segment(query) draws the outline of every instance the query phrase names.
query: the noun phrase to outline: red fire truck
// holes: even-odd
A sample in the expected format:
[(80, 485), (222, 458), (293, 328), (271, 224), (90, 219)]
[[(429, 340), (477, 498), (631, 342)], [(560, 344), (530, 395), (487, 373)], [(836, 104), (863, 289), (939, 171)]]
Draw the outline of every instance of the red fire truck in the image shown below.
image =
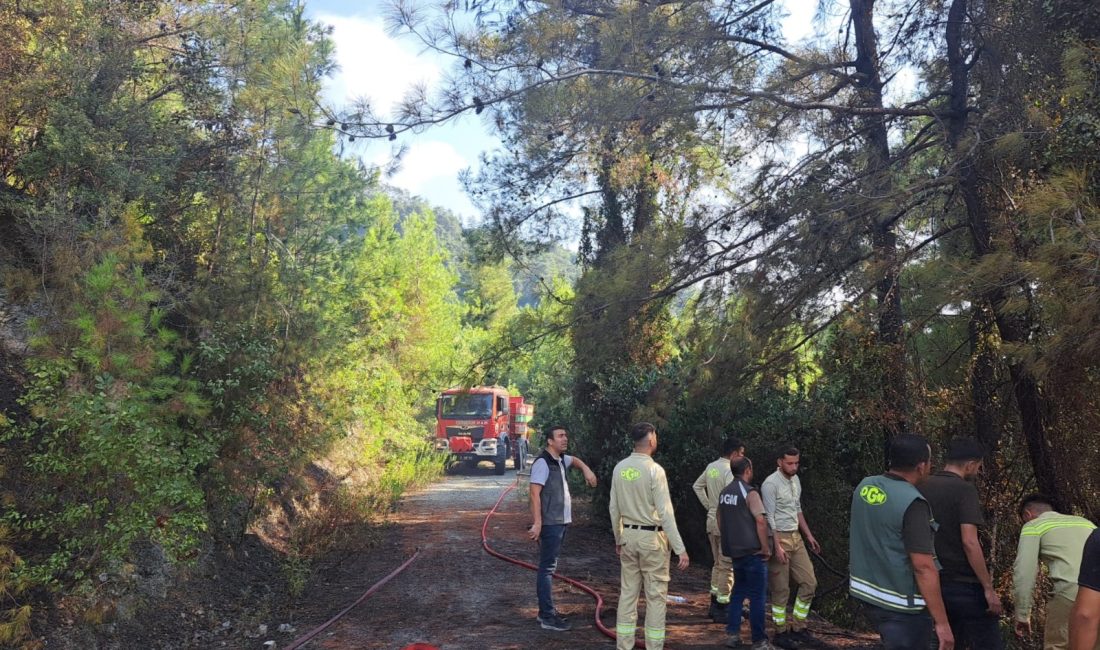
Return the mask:
[(507, 458), (511, 457), (517, 470), (526, 467), (528, 424), (535, 407), (525, 402), (522, 396), (509, 394), (507, 389), (499, 386), (475, 386), (477, 387), (448, 389), (442, 392), (437, 400), (436, 449), (451, 453), (457, 460), (477, 463), (484, 460), (493, 462), (497, 475), (505, 472)]

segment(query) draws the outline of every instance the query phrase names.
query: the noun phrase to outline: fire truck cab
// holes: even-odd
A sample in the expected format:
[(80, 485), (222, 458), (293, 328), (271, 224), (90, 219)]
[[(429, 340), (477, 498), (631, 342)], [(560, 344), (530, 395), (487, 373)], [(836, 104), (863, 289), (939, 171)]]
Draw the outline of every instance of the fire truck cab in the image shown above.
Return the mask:
[[(485, 460), (493, 462), (497, 474), (504, 474), (506, 467), (506, 461), (510, 455), (519, 456), (521, 451), (525, 457), (526, 421), (529, 413), (520, 396), (518, 403), (515, 396), (510, 396), (506, 388), (498, 386), (479, 386), (467, 388), (456, 388), (443, 391), (437, 400), (436, 450), (448, 452), (459, 461), (479, 462)], [(517, 430), (521, 427), (515, 426), (514, 415), (520, 415), (524, 421), (522, 437)], [(523, 414), (512, 414), (515, 406), (522, 407)], [(516, 461), (516, 468), (521, 470), (524, 459)]]

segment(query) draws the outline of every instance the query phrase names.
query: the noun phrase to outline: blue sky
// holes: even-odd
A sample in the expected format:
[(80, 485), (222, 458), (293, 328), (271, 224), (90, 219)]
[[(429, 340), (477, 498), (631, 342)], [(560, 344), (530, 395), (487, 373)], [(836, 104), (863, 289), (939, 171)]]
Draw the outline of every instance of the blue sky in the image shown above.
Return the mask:
[[(444, 70), (453, 64), (447, 58), (423, 51), (419, 44), (408, 38), (388, 36), (385, 29), (385, 19), (388, 3), (384, 1), (309, 0), (305, 8), (313, 20), (332, 25), (339, 71), (326, 84), (325, 97), (330, 104), (340, 107), (359, 97), (368, 97), (377, 110), (386, 113), (413, 83), (437, 84)], [(457, 175), (464, 169), (477, 167), (480, 153), (498, 147), (498, 142), (474, 115), (469, 115), (419, 134), (403, 135), (401, 141), (409, 147), (398, 172), (384, 181), (427, 199), (432, 204), (449, 208), (469, 223), (477, 218), (477, 211), (461, 188)], [(390, 160), (390, 143), (382, 141), (359, 141), (351, 151), (369, 162), (380, 164)]]
[[(340, 107), (359, 97), (369, 97), (377, 110), (384, 112), (402, 97), (413, 83), (427, 82), (430, 87), (438, 82), (444, 70), (453, 64), (452, 60), (424, 51), (420, 44), (406, 37), (391, 37), (385, 31), (385, 17), (389, 3), (385, 0), (307, 0), (306, 11), (312, 19), (332, 26), (339, 69), (326, 85), (325, 96), (330, 104)], [(409, 147), (398, 172), (384, 181), (454, 211), (468, 224), (479, 220), (477, 211), (462, 189), (457, 175), (465, 168), (478, 168), (480, 154), (498, 147), (499, 143), (477, 117), (469, 115), (419, 134), (403, 135), (401, 140)], [(812, 32), (810, 22), (818, 0), (785, 0), (790, 16), (783, 25), (789, 40), (799, 40)], [(386, 142), (362, 141), (351, 151), (368, 162), (382, 164), (389, 160), (390, 148)]]

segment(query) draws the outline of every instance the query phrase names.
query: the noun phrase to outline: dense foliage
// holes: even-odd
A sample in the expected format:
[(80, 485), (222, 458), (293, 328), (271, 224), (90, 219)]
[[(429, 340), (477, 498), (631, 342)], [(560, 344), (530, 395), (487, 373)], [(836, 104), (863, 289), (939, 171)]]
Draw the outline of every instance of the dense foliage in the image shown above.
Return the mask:
[[(104, 600), (140, 545), (156, 544), (173, 563), (191, 561), (215, 540), (236, 544), (247, 529), (279, 518), (290, 530), (281, 540), (289, 566), (330, 541), (311, 528), (319, 475), (327, 520), (384, 512), (407, 487), (436, 477), (444, 460), (431, 450), (428, 405), (435, 390), (469, 378), (476, 346), (506, 313), (495, 314), (501, 300), (518, 309), (506, 267), (480, 267), (472, 255), (451, 249), (445, 237), (467, 237), (448, 214), (437, 217), (422, 204), (378, 185), (375, 172), (341, 156), (331, 129), (318, 129), (321, 81), (333, 68), (326, 30), (306, 20), (298, 3), (68, 2), (41, 0), (0, 7), (0, 311), (18, 315), (16, 331), (5, 329), (1, 359), (18, 352), (24, 359), (5, 379), (0, 428), (4, 513), (0, 525), (0, 645), (32, 644), (29, 603), (51, 592), (80, 598), (88, 621), (102, 618)], [(502, 272), (507, 294), (492, 289)]]
[[(976, 434), (990, 449), (983, 489), (993, 525), (984, 532), (1001, 588), (1016, 531), (1009, 516), (1019, 495), (1037, 488), (1090, 517), (1100, 506), (1098, 443), (1100, 188), (1095, 142), (1100, 134), (1100, 8), (1086, 0), (1049, 2), (950, 0), (820, 2), (818, 33), (797, 43), (784, 37), (779, 3), (742, 0), (663, 2), (445, 2), (435, 12), (396, 5), (393, 23), (456, 60), (447, 88), (411, 96), (395, 122), (362, 105), (342, 111), (320, 107), (319, 87), (332, 68), (331, 43), (294, 2), (146, 2), (33, 0), (0, 6), (0, 302), (30, 316), (31, 346), (21, 370), (21, 402), (0, 416), (6, 515), (0, 526), (1, 641), (27, 637), (27, 589), (87, 585), (88, 576), (115, 569), (136, 542), (155, 542), (180, 561), (192, 556), (206, 536), (229, 540), (307, 491), (306, 468), (359, 479), (366, 510), (384, 508), (407, 485), (430, 478), (442, 462), (424, 444), (431, 392), (444, 384), (486, 382), (515, 386), (537, 403), (537, 423), (568, 425), (602, 477), (625, 451), (631, 421), (653, 420), (692, 553), (703, 553), (701, 512), (688, 486), (728, 433), (740, 435), (763, 468), (781, 441), (805, 449), (806, 509), (832, 563), (844, 567), (847, 502), (856, 480), (882, 468), (883, 441), (902, 430), (926, 433), (937, 447), (954, 434)], [(394, 139), (468, 111), (481, 115), (506, 146), (467, 181), (486, 218), (474, 229), (377, 184), (373, 173), (337, 155), (347, 137)], [(301, 524), (288, 553), (306, 553), (319, 539)]]
[[(807, 449), (807, 509), (826, 531), (827, 556), (844, 566), (845, 520), (812, 512), (845, 513), (850, 488), (861, 475), (881, 469), (883, 441), (900, 431), (925, 432), (937, 447), (952, 435), (974, 434), (990, 447), (985, 486), (992, 521), (1003, 522), (1022, 493), (1040, 488), (1068, 509), (1094, 515), (1100, 494), (1091, 472), (1100, 452), (1091, 433), (1100, 414), (1096, 400), (1097, 171), (1095, 141), (1099, 13), (1095, 3), (854, 0), (818, 3), (817, 33), (797, 42), (784, 36), (781, 3), (744, 1), (652, 3), (594, 0), (542, 3), (487, 0), (417, 12), (397, 4), (393, 23), (457, 60), (447, 89), (413, 96), (395, 125), (360, 105), (347, 130), (359, 137), (414, 130), (468, 111), (481, 115), (508, 146), (470, 183), (493, 225), (514, 251), (579, 231), (584, 272), (560, 324), (569, 328), (576, 360), (569, 377), (576, 420), (583, 425), (583, 452), (610, 463), (627, 449), (624, 433), (631, 420), (650, 418), (664, 434), (662, 455), (689, 527), (698, 528), (698, 509), (687, 486), (727, 433), (740, 434), (767, 468), (776, 445), (789, 440)], [(999, 523), (986, 532), (997, 575), (1003, 577), (1016, 529)]]

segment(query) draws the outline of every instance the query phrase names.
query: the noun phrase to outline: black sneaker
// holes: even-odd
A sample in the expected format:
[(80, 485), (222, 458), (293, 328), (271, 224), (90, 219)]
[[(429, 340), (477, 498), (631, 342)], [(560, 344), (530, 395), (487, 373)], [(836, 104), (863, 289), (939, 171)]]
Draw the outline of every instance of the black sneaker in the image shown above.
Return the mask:
[(797, 634), (789, 630), (785, 630), (785, 631), (775, 634), (772, 640), (772, 643), (775, 647), (787, 650), (794, 650), (801, 647), (800, 639), (798, 638)]
[(537, 621), (541, 623), (545, 619), (549, 620), (551, 618), (555, 617), (565, 622), (569, 622), (569, 617), (562, 613), (557, 610), (554, 610), (549, 617), (545, 617), (540, 614), (536, 617)]
[(544, 617), (541, 616), (537, 619), (543, 629), (558, 631), (567, 631), (571, 629), (571, 624), (560, 616), (556, 614), (551, 614), (550, 616)]

